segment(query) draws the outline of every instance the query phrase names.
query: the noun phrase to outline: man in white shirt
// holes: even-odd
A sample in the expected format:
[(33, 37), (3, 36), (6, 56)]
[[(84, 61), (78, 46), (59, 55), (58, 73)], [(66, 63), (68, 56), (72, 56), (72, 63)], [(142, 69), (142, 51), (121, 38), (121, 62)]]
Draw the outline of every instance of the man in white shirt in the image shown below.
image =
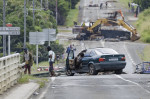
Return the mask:
[(54, 67), (53, 69), (53, 64), (55, 61), (55, 53), (52, 51), (50, 46), (47, 47), (49, 61), (49, 68), (50, 76), (55, 76)]

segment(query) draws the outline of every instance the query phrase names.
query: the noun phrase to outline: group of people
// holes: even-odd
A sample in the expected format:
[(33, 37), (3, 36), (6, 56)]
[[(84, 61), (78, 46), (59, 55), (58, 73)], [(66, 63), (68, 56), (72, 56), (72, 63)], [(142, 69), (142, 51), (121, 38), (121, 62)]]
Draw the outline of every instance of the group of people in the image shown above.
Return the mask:
[(140, 11), (140, 8), (138, 4), (128, 2), (128, 6), (130, 10), (129, 11), (131, 10), (132, 13), (135, 13), (135, 17), (137, 17)]
[[(24, 51), (23, 60), (25, 63), (24, 67), (25, 69), (24, 74), (27, 74), (27, 70), (29, 75), (31, 74), (31, 68), (33, 64), (33, 57), (31, 53), (29, 52), (27, 48), (24, 48)], [(56, 76), (56, 74), (55, 74), (53, 65), (55, 62), (55, 54), (53, 50), (52, 50), (50, 46), (47, 47), (48, 54), (49, 68), (50, 77), (51, 76)], [(74, 46), (74, 44), (69, 46), (68, 47), (66, 51), (66, 53), (69, 53), (71, 49), (72, 50), (76, 50), (76, 48)], [(60, 58), (58, 57), (60, 56), (56, 55), (57, 60)]]
[[(31, 73), (31, 67), (33, 64), (33, 57), (31, 53), (29, 52), (27, 48), (24, 48), (24, 51), (23, 60), (25, 63), (24, 67), (25, 69), (24, 74), (28, 73), (26, 72), (28, 71), (29, 76)], [(50, 76), (57, 76), (55, 74), (53, 65), (55, 61), (55, 55), (54, 50), (53, 52), (50, 46), (48, 46), (47, 49), (48, 53), (49, 65), (49, 70)]]
[(74, 44), (70, 45), (67, 47), (66, 53), (69, 53), (71, 51), (69, 50), (74, 50), (75, 52), (76, 48), (75, 49)]

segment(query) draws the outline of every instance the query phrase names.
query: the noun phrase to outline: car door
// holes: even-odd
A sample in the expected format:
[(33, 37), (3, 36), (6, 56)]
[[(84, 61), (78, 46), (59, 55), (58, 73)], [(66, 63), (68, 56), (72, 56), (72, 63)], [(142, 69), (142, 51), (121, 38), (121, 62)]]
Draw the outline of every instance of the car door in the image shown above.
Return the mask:
[(85, 69), (83, 70), (88, 71), (88, 66), (89, 62), (91, 59), (91, 58), (90, 54), (91, 50), (88, 50), (85, 54), (82, 60), (82, 69)]
[(74, 58), (74, 52), (75, 51), (71, 50), (70, 51), (68, 54), (66, 61), (66, 68), (69, 69), (70, 69), (69, 65), (72, 64), (73, 64)]

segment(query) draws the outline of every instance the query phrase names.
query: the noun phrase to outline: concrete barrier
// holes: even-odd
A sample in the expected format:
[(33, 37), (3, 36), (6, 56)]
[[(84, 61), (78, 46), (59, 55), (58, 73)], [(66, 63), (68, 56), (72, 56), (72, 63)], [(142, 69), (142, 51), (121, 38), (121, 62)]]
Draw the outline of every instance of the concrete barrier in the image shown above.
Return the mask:
[(21, 67), (25, 64), (20, 64), (20, 54), (18, 53), (15, 54), (9, 55), (10, 56), (1, 57), (0, 60), (0, 94), (4, 94), (2, 93), (7, 90), (9, 88), (15, 84), (16, 84), (22, 73), (21, 69), (22, 71), (22, 69), (18, 67)]

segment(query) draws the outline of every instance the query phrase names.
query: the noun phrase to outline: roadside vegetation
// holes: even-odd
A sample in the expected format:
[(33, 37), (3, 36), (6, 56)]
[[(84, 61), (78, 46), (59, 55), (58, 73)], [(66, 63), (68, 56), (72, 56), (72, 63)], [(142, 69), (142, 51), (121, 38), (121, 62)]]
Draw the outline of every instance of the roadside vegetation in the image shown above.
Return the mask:
[(34, 80), (34, 82), (38, 83), (40, 86), (40, 88), (43, 88), (46, 82), (48, 82), (48, 79), (46, 78), (39, 78), (29, 75), (22, 75), (22, 76), (18, 81), (19, 84), (22, 84), (27, 83), (33, 80)]
[(78, 8), (79, 6), (79, 2), (75, 7), (75, 9), (71, 9), (68, 14), (65, 24), (65, 26), (70, 27), (71, 27), (75, 24), (73, 23), (74, 21), (77, 22), (78, 20), (78, 16), (79, 12)]
[[(53, 28), (57, 30), (57, 25), (64, 25), (66, 21), (69, 11), (74, 11), (75, 7), (75, 5), (80, 1), (78, 0), (57, 0), (57, 6), (58, 10), (57, 15), (58, 13), (57, 22), (58, 22), (56, 26), (56, 0), (43, 0), (42, 5), (42, 10), (41, 7), (41, 2), (40, 0), (36, 0), (35, 3), (35, 9), (40, 9), (35, 11), (34, 13), (35, 17), (33, 22), (33, 13), (32, 8), (33, 10), (32, 0), (27, 0), (26, 6), (27, 10), (27, 15), (26, 28), (27, 38), (26, 36), (27, 42), (27, 47), (32, 53), (35, 57), (36, 48), (35, 45), (33, 45), (29, 44), (29, 32), (33, 32), (37, 31), (41, 32), (43, 28)], [(11, 23), (13, 27), (19, 27), (21, 28), (20, 33), (22, 33), (18, 36), (11, 36), (11, 52), (16, 52), (21, 53), (22, 51), (24, 39), (24, 0), (7, 0), (6, 3), (6, 24), (9, 23)], [(42, 61), (46, 59), (47, 57), (43, 56), (47, 54), (47, 52), (44, 48), (48, 45), (47, 41), (46, 43), (43, 47), (43, 45), (39, 45), (39, 53), (40, 57), (39, 61)], [(3, 0), (0, 0), (0, 27), (4, 26), (3, 25)], [(59, 43), (53, 43), (52, 41), (52, 45), (55, 46), (54, 44), (56, 44), (56, 46), (60, 46), (58, 49), (54, 48), (54, 51), (58, 52), (63, 53), (63, 50), (58, 50), (63, 48), (63, 46), (58, 44)], [(3, 56), (3, 51), (2, 36), (0, 36), (0, 57)]]
[(144, 48), (143, 53), (139, 53), (140, 58), (141, 56), (142, 61), (150, 61), (150, 45), (148, 45)]
[(128, 2), (131, 2), (131, 0), (119, 0), (121, 3), (122, 4), (127, 8), (128, 8)]
[(136, 27), (141, 36), (141, 39), (143, 42), (150, 43), (150, 19), (149, 21), (150, 15), (150, 7), (149, 9), (145, 9), (142, 13), (139, 14), (138, 18), (139, 18), (137, 22), (136, 23)]

